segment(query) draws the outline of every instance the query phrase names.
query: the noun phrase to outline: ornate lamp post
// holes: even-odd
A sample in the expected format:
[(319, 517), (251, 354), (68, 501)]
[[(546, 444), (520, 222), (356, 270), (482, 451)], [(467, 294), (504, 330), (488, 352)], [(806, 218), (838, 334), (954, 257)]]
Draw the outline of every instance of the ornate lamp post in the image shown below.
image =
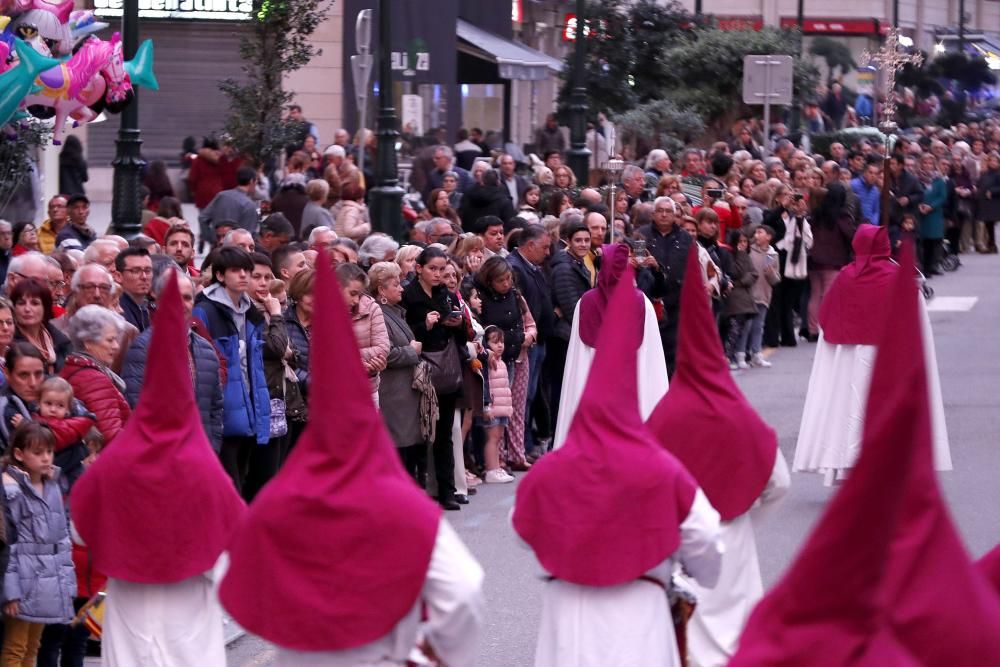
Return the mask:
[(591, 152), (586, 146), (586, 116), (588, 108), (586, 95), (584, 65), (586, 47), (585, 36), (585, 10), (586, 4), (584, 0), (576, 0), (576, 22), (573, 70), (573, 86), (570, 97), (569, 111), (570, 117), (570, 149), (567, 154), (569, 166), (575, 174), (578, 183), (588, 183), (589, 160)]
[[(121, 114), (119, 135), (116, 141), (116, 155), (113, 161), (112, 227), (115, 233), (129, 239), (141, 233), (141, 215), (142, 205), (139, 192), (141, 183), (140, 174), (145, 163), (141, 155), (141, 143), (138, 116), (138, 89), (133, 85), (133, 98)], [(139, 40), (138, 0), (125, 0), (122, 17), (123, 59), (130, 60), (135, 56)]]
[[(873, 53), (867, 50), (862, 53), (862, 65), (871, 65), (883, 70), (885, 88), (882, 118), (878, 128), (885, 134), (885, 153), (887, 160), (890, 154), (890, 142), (898, 127), (895, 122), (896, 104), (894, 92), (896, 74), (907, 64), (918, 66), (923, 62), (922, 54), (910, 54), (899, 51), (898, 33), (895, 27), (887, 32), (885, 41), (881, 49)], [(883, 179), (880, 203), (880, 226), (888, 226), (889, 206), (890, 176), (888, 164), (883, 165)]]
[(391, 37), (391, 13), (389, 0), (379, 0), (377, 10), (379, 37), (378, 61), (379, 65), (379, 111), (377, 119), (377, 151), (375, 167), (376, 187), (371, 191), (370, 200), (371, 219), (374, 230), (385, 233), (398, 241), (404, 241), (405, 237), (401, 206), (404, 192), (398, 184), (398, 173), (396, 152), (398, 118), (393, 103), (391, 61), (392, 48)]

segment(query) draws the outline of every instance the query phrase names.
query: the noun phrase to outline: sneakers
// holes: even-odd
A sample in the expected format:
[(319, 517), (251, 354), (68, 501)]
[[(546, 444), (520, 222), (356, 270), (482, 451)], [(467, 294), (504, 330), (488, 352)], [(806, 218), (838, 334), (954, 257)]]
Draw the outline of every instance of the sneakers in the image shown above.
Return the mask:
[(751, 363), (752, 366), (766, 368), (772, 367), (772, 363), (767, 360), (763, 357), (761, 353), (757, 353), (752, 356)]
[(481, 479), (472, 473), (466, 470), (466, 482), (468, 488), (474, 488), (478, 486), (482, 483)]
[(504, 484), (513, 482), (515, 478), (501, 468), (493, 470), (488, 470), (485, 475), (485, 484)]
[(737, 369), (742, 370), (750, 369), (750, 365), (748, 364), (744, 355), (740, 355), (739, 359), (737, 360), (736, 365)]
[(736, 370), (739, 368), (738, 363), (734, 360), (730, 360), (728, 361), (729, 369), (732, 370)]

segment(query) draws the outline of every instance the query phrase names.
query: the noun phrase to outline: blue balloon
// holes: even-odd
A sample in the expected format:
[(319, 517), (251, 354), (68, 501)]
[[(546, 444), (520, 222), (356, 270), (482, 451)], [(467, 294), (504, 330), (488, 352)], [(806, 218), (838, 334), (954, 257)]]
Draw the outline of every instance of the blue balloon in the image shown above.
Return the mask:
[(18, 56), (19, 64), (0, 75), (0, 126), (7, 124), (17, 111), (24, 97), (29, 94), (34, 86), (34, 81), (41, 72), (59, 65), (62, 60), (46, 57), (39, 53), (21, 39), (15, 39), (14, 48)]
[(152, 40), (146, 39), (140, 45), (132, 59), (124, 63), (125, 69), (129, 76), (132, 84), (141, 86), (150, 90), (158, 90), (159, 86), (153, 70), (154, 53)]

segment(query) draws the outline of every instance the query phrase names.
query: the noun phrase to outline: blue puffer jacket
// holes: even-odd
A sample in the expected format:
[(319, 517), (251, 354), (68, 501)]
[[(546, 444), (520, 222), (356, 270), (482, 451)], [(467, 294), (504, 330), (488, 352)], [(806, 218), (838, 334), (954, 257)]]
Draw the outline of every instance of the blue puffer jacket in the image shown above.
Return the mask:
[(252, 306), (248, 297), (244, 294), (238, 307), (233, 305), (223, 286), (215, 283), (197, 297), (193, 315), (203, 322), (226, 359), (228, 370), (227, 383), (223, 390), (223, 437), (256, 437), (257, 444), (266, 445), (270, 438), (270, 402), (263, 362), (263, 331), (265, 326), (263, 315)]
[[(203, 426), (214, 449), (219, 452), (223, 435), (223, 393), (220, 381), (220, 363), (213, 344), (192, 331), (189, 335), (189, 346), (194, 362), (195, 383), (194, 388), (195, 396)], [(153, 327), (149, 327), (134, 339), (125, 356), (121, 376), (126, 383), (125, 398), (133, 409), (137, 406), (142, 387), (152, 334)]]
[[(11, 545), (10, 558), (4, 578), (3, 602), (18, 600), (19, 606), (18, 619), (43, 624), (66, 623), (74, 616), (72, 601), (77, 589), (66, 515), (63, 508), (62, 493), (57, 479), (45, 480), (42, 495), (31, 485), (28, 473), (15, 466), (7, 466), (3, 475), (6, 504), (7, 538)], [(54, 468), (54, 477), (58, 478), (58, 468)]]

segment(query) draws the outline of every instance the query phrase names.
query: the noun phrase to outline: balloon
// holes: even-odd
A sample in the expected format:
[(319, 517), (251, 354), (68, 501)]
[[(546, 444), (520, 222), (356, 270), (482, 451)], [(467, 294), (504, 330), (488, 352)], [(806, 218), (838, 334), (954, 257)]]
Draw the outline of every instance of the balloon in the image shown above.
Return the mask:
[(125, 62), (125, 69), (128, 74), (133, 85), (138, 85), (153, 91), (157, 91), (159, 87), (153, 68), (154, 53), (152, 39), (146, 39), (139, 46), (133, 59)]
[(0, 126), (4, 125), (9, 122), (19, 107), (23, 99), (33, 88), (36, 77), (43, 71), (59, 65), (61, 61), (41, 55), (20, 39), (15, 39), (14, 47), (19, 59), (18, 65), (0, 75)]

